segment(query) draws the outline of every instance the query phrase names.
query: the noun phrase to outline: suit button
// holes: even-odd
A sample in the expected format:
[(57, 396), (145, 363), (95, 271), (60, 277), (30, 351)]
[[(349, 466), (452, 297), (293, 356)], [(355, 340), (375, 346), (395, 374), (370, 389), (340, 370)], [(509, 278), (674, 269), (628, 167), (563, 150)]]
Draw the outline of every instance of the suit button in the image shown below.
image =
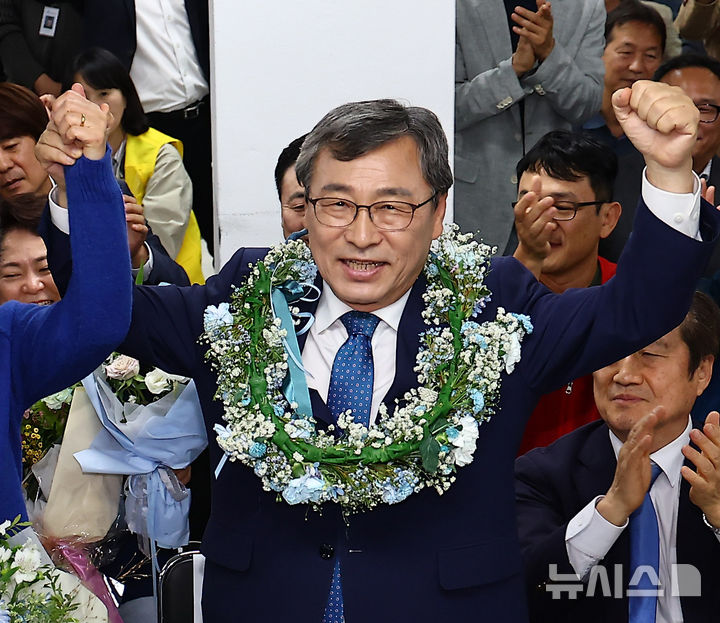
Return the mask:
[(326, 560), (331, 559), (334, 555), (334, 547), (329, 544), (322, 544), (319, 548), (319, 553), (321, 557)]

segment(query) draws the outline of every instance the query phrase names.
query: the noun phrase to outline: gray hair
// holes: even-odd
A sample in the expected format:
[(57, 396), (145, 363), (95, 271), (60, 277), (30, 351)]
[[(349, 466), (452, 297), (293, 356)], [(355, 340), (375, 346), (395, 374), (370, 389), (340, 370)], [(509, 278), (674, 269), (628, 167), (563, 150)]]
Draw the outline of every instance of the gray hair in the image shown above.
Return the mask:
[(308, 193), (313, 172), (314, 162), (320, 150), (327, 147), (335, 159), (342, 161), (350, 161), (403, 136), (411, 136), (415, 141), (419, 151), (422, 175), (434, 192), (441, 195), (447, 192), (454, 182), (448, 160), (448, 145), (446, 136), (436, 115), (426, 108), (405, 106), (395, 100), (382, 99), (344, 104), (330, 111), (313, 129), (306, 137), (296, 164), (297, 177)]

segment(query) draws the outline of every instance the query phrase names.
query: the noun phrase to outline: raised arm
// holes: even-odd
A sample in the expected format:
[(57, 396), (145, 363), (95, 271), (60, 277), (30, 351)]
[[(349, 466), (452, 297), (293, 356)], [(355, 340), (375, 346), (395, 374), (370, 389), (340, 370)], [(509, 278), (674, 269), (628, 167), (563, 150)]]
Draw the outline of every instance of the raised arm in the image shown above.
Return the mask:
[[(570, 290), (561, 295), (552, 295), (520, 274), (496, 284), (504, 297), (516, 298), (515, 309), (508, 303), (507, 308), (530, 314), (536, 329), (524, 345), (520, 373), (527, 374), (527, 383), (541, 394), (620, 358), (653, 341), (679, 324), (687, 311), (695, 285), (712, 251), (720, 220), (716, 210), (706, 203), (700, 205), (700, 186), (691, 169), (691, 154), (697, 126), (697, 110), (686, 95), (673, 87), (659, 83), (639, 82), (613, 96), (616, 110), (626, 134), (643, 154), (647, 163), (642, 202), (636, 214), (635, 228), (618, 265), (616, 276), (602, 287)], [(542, 198), (528, 192), (521, 207), (535, 209)]]
[[(66, 294), (60, 302), (48, 307), (18, 305), (14, 315), (11, 335), (14, 391), (27, 406), (44, 395), (63, 389), (86, 375), (104, 359), (122, 339), (129, 325), (131, 286), (129, 275), (129, 259), (122, 198), (113, 176), (109, 153), (105, 145), (105, 133), (109, 113), (86, 100), (80, 92), (68, 92), (54, 103), (51, 122), (39, 142), (38, 156), (49, 168), (60, 185), (67, 187), (67, 198), (70, 209), (71, 243), (74, 268)], [(49, 144), (68, 144), (71, 156)]]

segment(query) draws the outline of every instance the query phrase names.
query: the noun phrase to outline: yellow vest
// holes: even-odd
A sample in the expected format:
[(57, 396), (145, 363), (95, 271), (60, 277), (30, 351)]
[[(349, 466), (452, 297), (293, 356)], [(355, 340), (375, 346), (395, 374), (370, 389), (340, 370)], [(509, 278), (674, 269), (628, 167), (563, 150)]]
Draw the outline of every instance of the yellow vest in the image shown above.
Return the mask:
[[(142, 203), (148, 181), (153, 173), (159, 150), (164, 144), (171, 143), (183, 157), (183, 147), (181, 141), (168, 136), (150, 127), (147, 132), (137, 136), (127, 134), (124, 171), (126, 183), (139, 203)], [(199, 227), (193, 211), (191, 209), (187, 227), (180, 250), (175, 261), (183, 267), (192, 283), (204, 284), (205, 282), (201, 267), (201, 237)]]

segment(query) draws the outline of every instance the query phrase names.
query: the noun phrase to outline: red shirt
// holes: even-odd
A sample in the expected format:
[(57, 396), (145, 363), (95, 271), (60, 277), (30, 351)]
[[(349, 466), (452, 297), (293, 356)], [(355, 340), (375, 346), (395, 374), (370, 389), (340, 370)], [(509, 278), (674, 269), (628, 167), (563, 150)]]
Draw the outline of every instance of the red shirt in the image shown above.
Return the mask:
[[(592, 375), (590, 374), (573, 381), (567, 385), (541, 397), (528, 422), (522, 439), (518, 456), (536, 447), (548, 445), (564, 434), (568, 433), (583, 425), (600, 418), (594, 401)], [(616, 273), (616, 264), (598, 256), (601, 284), (606, 282)]]

